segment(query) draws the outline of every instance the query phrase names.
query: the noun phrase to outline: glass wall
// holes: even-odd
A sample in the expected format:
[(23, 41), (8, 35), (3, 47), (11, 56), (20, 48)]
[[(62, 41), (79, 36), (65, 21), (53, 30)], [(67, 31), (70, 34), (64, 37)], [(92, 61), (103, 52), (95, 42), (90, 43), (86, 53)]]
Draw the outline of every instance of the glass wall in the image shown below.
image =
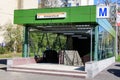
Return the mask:
[(98, 44), (98, 60), (100, 60), (108, 58), (114, 56), (114, 37), (102, 27), (100, 25), (99, 27), (99, 37), (98, 41), (99, 39)]

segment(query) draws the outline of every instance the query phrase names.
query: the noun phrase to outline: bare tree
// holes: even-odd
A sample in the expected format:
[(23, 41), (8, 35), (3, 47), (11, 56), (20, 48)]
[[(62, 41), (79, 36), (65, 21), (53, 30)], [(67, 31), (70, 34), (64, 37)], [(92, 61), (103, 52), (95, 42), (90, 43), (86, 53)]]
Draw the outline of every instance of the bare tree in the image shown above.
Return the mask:
[(46, 8), (55, 7), (62, 7), (64, 3), (63, 0), (41, 0), (40, 4), (42, 8)]

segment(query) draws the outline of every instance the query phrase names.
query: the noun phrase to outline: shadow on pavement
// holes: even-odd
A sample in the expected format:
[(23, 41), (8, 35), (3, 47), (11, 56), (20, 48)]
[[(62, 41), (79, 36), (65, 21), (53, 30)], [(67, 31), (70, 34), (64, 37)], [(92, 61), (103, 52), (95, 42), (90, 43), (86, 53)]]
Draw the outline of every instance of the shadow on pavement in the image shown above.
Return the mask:
[(76, 70), (85, 71), (85, 67), (83, 66), (79, 68), (74, 69)]
[(6, 67), (2, 67), (1, 69), (0, 67), (0, 70), (2, 70), (6, 71), (8, 69)]
[(7, 59), (0, 59), (0, 64), (7, 64)]
[(0, 70), (2, 70), (6, 71), (7, 68), (6, 67), (7, 63), (7, 59), (0, 59)]
[(116, 64), (115, 66), (120, 67), (120, 64)]
[(107, 71), (112, 74), (113, 74), (118, 77), (120, 77), (120, 69), (108, 69)]

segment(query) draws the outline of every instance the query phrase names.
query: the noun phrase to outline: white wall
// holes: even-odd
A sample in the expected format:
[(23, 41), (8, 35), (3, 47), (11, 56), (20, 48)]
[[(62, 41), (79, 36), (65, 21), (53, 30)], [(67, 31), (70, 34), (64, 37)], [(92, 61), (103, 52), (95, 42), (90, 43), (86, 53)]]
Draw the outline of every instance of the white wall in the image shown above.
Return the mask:
[[(94, 0), (73, 0), (75, 1), (71, 0), (68, 0), (68, 4), (71, 3), (71, 6), (78, 6), (75, 4), (79, 3), (79, 7), (80, 6), (93, 5), (94, 5)], [(70, 7), (70, 6), (69, 5), (69, 7)]]
[[(14, 20), (14, 10), (17, 9), (18, 9), (18, 0), (2, 0), (0, 3), (0, 28), (4, 29), (5, 28), (5, 24), (11, 23), (14, 24), (13, 22)], [(22, 6), (24, 7), (21, 9), (29, 9), (34, 8), (38, 8), (38, 0), (22, 0), (23, 2)], [(0, 30), (0, 43), (4, 42), (4, 31), (2, 30)]]
[(82, 6), (87, 5), (94, 5), (94, 0), (81, 0), (81, 4)]
[(38, 0), (23, 0), (23, 9), (29, 9), (34, 8), (38, 8)]
[[(14, 11), (16, 9), (18, 9), (18, 2), (17, 1), (19, 0), (2, 0), (0, 3), (0, 26), (6, 24), (8, 22), (9, 22), (13, 23)], [(34, 8), (38, 8), (38, 0), (23, 0), (23, 9), (29, 9)]]
[(0, 31), (0, 43), (4, 42), (4, 36), (3, 38), (4, 34), (5, 31), (3, 29), (6, 27), (4, 25), (8, 23), (12, 23), (13, 24), (14, 10), (15, 9), (17, 9), (17, 0), (2, 0), (0, 3), (0, 26), (2, 29)]
[(115, 57), (112, 57), (110, 58), (98, 61), (89, 62), (85, 63), (85, 70), (87, 73), (87, 78), (93, 78), (94, 77), (100, 72), (115, 62)]
[(2, 0), (0, 3), (0, 25), (3, 25), (7, 23), (8, 22), (14, 23), (13, 22), (14, 9), (18, 8), (17, 7), (17, 0)]

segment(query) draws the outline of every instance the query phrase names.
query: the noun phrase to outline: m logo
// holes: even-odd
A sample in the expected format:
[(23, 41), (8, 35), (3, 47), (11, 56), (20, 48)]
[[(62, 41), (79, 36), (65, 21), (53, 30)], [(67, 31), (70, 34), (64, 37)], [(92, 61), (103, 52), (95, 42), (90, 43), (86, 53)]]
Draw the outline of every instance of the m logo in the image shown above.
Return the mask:
[(97, 18), (109, 18), (109, 13), (110, 15), (109, 11), (109, 7), (107, 6), (97, 6), (97, 10), (95, 11), (97, 11), (96, 15), (97, 13)]
[(103, 8), (99, 8), (99, 16), (107, 16), (107, 8), (101, 9)]

